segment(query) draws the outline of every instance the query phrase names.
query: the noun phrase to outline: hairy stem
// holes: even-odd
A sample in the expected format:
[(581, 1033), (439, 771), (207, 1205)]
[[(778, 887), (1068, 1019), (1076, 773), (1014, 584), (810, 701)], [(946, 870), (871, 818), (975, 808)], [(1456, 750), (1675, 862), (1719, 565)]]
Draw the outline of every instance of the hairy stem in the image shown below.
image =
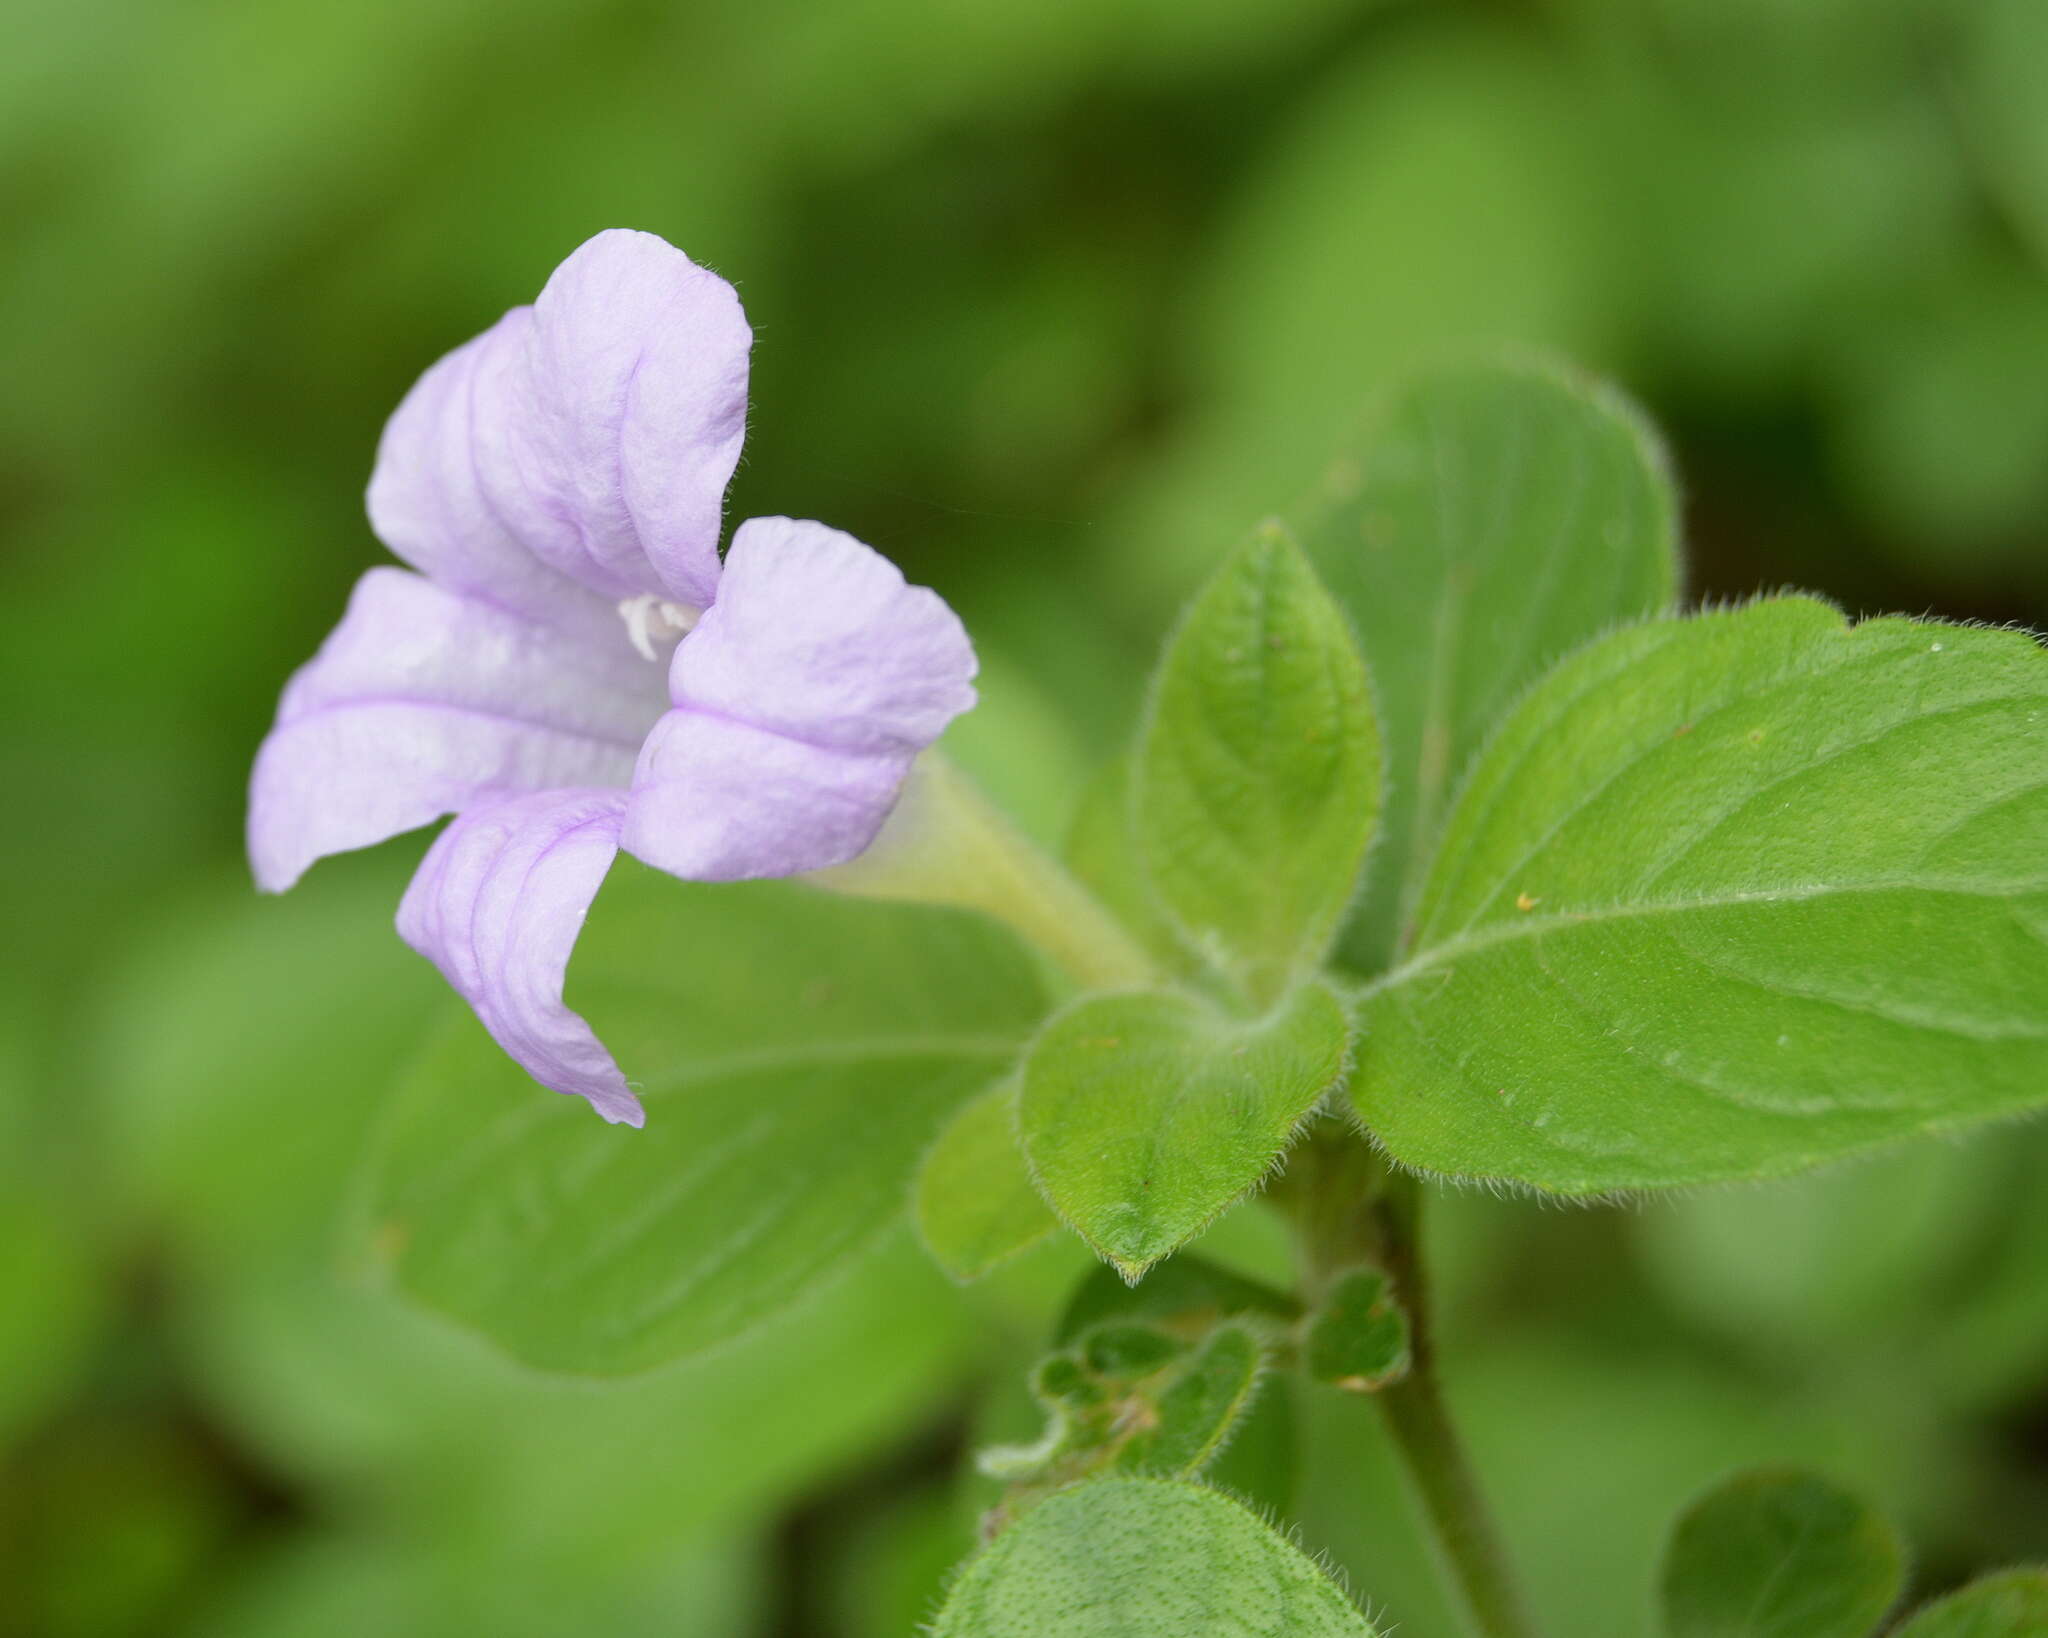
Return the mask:
[(1295, 1201), (1312, 1301), (1318, 1288), (1347, 1267), (1368, 1260), (1388, 1273), (1411, 1324), (1411, 1366), (1407, 1376), (1375, 1393), (1443, 1572), (1476, 1638), (1536, 1638), (1537, 1630), (1445, 1400), (1437, 1374), (1430, 1304), (1419, 1242), (1423, 1197), (1416, 1179), (1373, 1160), (1374, 1181), (1360, 1191), (1362, 1142), (1349, 1137), (1317, 1139), (1302, 1148), (1310, 1170)]

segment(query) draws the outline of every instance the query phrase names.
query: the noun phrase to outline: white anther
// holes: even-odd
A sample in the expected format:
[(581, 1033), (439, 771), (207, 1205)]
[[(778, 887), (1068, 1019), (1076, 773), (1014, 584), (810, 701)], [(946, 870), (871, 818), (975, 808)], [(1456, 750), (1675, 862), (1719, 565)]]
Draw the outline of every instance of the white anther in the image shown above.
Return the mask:
[(633, 647), (649, 661), (659, 660), (656, 644), (672, 642), (692, 631), (704, 611), (693, 606), (665, 600), (654, 594), (642, 594), (620, 601), (618, 609)]

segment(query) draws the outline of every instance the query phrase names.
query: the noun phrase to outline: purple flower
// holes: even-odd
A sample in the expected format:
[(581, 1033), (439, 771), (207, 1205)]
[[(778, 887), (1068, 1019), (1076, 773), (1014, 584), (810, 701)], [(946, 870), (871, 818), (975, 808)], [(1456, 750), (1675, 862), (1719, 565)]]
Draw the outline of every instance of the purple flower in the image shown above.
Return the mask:
[(948, 606), (855, 539), (816, 523), (764, 517), (738, 527), (723, 565), (717, 553), (723, 497), (741, 449), (751, 334), (733, 288), (652, 234), (610, 230), (585, 243), (555, 272), (540, 296), (428, 370), (386, 425), (367, 499), (374, 531), (413, 570), (373, 567), (357, 585), (342, 623), (288, 685), (253, 774), (247, 839), (258, 885), (281, 892), (316, 860), (455, 814), (412, 880), (398, 913), (401, 936), (435, 962), (504, 1049), (546, 1086), (587, 1097), (606, 1119), (641, 1125), (643, 1110), (608, 1051), (562, 997), (570, 951), (618, 847), (688, 880), (794, 875), (849, 861), (875, 838), (915, 757), (974, 699), (972, 646)]

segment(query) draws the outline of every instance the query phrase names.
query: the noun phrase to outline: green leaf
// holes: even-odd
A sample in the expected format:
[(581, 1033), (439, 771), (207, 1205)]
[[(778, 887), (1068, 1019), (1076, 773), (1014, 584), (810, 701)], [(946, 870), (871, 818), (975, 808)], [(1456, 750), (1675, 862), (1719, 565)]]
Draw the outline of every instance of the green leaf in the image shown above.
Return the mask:
[(1976, 0), (1958, 10), (1961, 16), (1955, 77), (1961, 112), (1972, 128), (1973, 152), (2012, 223), (2040, 261), (2048, 264), (2048, 118), (2040, 94), (2043, 73), (2048, 71), (2048, 14), (2033, 0)]
[(1365, 670), (1346, 622), (1297, 546), (1271, 524), (1232, 556), (1193, 604), (1162, 658), (1134, 767), (1133, 810), (1138, 852), (1162, 903), (1193, 949), (1264, 1001), (1324, 955), (1353, 893), (1380, 801), (1380, 745)]
[(393, 939), (388, 911), (404, 890), (409, 860), (389, 849), (329, 860), (281, 901), (249, 894), (243, 878), (207, 882), (130, 939), (93, 1020), (98, 1080), (106, 1089), (103, 1156), (117, 1169), (122, 1186), (171, 1232), (181, 1257), (199, 1257), (210, 1270), (274, 1261), (285, 1247), (329, 1246), (338, 1202), (352, 1181), (383, 1091), (412, 1063), (450, 997), (437, 972)]
[(1895, 1638), (2048, 1638), (2048, 1568), (2026, 1567), (2005, 1570), (1980, 1579), (1918, 1611), (1897, 1633)]
[(1268, 1349), (1263, 1332), (1241, 1323), (1228, 1322), (1192, 1337), (1149, 1325), (1113, 1323), (1087, 1334), (1076, 1346), (1044, 1358), (1033, 1375), (1031, 1390), (1046, 1414), (1046, 1432), (1035, 1445), (986, 1448), (977, 1459), (982, 1472), (1011, 1482), (995, 1519), (1010, 1520), (1054, 1491), (1082, 1478), (1107, 1470), (1181, 1477), (1198, 1477), (1224, 1452), (1256, 1403), (1267, 1373)]
[(1666, 1638), (1866, 1638), (1900, 1593), (1904, 1573), (1903, 1551), (1887, 1523), (1864, 1502), (1820, 1477), (1794, 1470), (1765, 1469), (1738, 1475), (1715, 1487), (1680, 1515), (1659, 1577), (1661, 1606)]
[(1022, 1156), (1015, 1131), (1016, 1083), (1007, 1079), (959, 1108), (925, 1158), (916, 1179), (915, 1216), (924, 1244), (941, 1267), (957, 1280), (969, 1282), (1058, 1229), (1058, 1222), (1038, 1194)]
[(1183, 1638), (1374, 1638), (1375, 1629), (1316, 1565), (1241, 1505), (1216, 1492), (1179, 1480), (1113, 1477), (1064, 1489), (1019, 1519), (965, 1566), (932, 1629), (932, 1638)]
[(1063, 1348), (1074, 1343), (1082, 1334), (1110, 1320), (1148, 1321), (1184, 1331), (1199, 1331), (1223, 1319), (1242, 1315), (1265, 1316), (1285, 1324), (1298, 1316), (1299, 1306), (1290, 1296), (1189, 1251), (1158, 1266), (1136, 1287), (1129, 1285), (1105, 1265), (1095, 1264), (1076, 1289), (1056, 1328), (1054, 1342)]
[(1394, 956), (1456, 783), (1498, 717), (1555, 659), (1620, 620), (1661, 610), (1672, 600), (1676, 575), (1675, 505), (1663, 450), (1641, 415), (1610, 389), (1537, 364), (1499, 363), (1443, 370), (1419, 376), (1386, 402), (1357, 453), (1340, 462), (1328, 480), (1329, 498), (1302, 525), (1302, 542), (1357, 628), (1375, 688), (1387, 759), (1387, 795), (1374, 869), (1344, 937), (1343, 957), (1364, 973), (1381, 971)]
[(1090, 1245), (1132, 1279), (1191, 1237), (1257, 1183), (1283, 1151), (1297, 1127), (1345, 1071), (1350, 1026), (1343, 1005), (1327, 987), (1316, 982), (1299, 989), (1271, 1015), (1247, 1023), (1202, 1000), (1178, 993), (1148, 992), (1087, 998), (1055, 1017), (1031, 1048), (1024, 1067), (1019, 1119), (1026, 1155), (1048, 1200)]
[(1906, 1136), (2032, 1108), (2048, 1098), (2048, 658), (2026, 634), (1895, 619), (1850, 626), (1828, 605), (1790, 597), (1616, 632), (1561, 664), (1507, 721), (1465, 787), (1422, 899), (1415, 953), (1365, 998), (1360, 1026), (1371, 1043), (1354, 1086), (1359, 1111), (1395, 1156), (1411, 1166), (1579, 1194), (1781, 1174)]
[(1373, 1392), (1407, 1375), (1411, 1361), (1411, 1333), (1406, 1313), (1395, 1298), (1389, 1278), (1377, 1268), (1361, 1267), (1340, 1275), (1310, 1320), (1305, 1342), (1305, 1366), (1310, 1377), (1352, 1392)]
[(1204, 1481), (1249, 1503), (1270, 1518), (1291, 1518), (1295, 1515), (1296, 1485), (1301, 1434), (1291, 1373), (1275, 1370), (1262, 1379), (1256, 1400), (1233, 1428), (1228, 1443), (1203, 1470)]
[(1257, 1395), (1265, 1367), (1265, 1350), (1259, 1338), (1240, 1325), (1225, 1325), (1210, 1335), (1174, 1380), (1156, 1397), (1157, 1423), (1130, 1441), (1117, 1462), (1123, 1470), (1194, 1476), (1200, 1474), (1226, 1446)]
[(1003, 1072), (1043, 1007), (1031, 962), (995, 924), (961, 912), (844, 899), (792, 884), (687, 887), (620, 861), (580, 945), (570, 993), (640, 1086), (649, 1117), (644, 1133), (603, 1125), (580, 1102), (538, 1091), (463, 1013), (418, 1066), (392, 1114), (371, 1192), (376, 1241), (404, 1290), (540, 1367), (605, 1376), (643, 1370), (738, 1335), (841, 1270), (902, 1213), (916, 1164), (949, 1113)]
[[(2010, 1243), (2025, 1214), (2007, 1209), (2000, 1185), (2021, 1166), (2031, 1178), (2040, 1160), (2010, 1144), (1904, 1147), (1760, 1189), (1706, 1191), (1661, 1202), (1659, 1209), (1634, 1215), (1629, 1227), (1644, 1274), (1686, 1317), (1779, 1366), (1802, 1351), (1831, 1359), (1910, 1330), (1938, 1334), (1944, 1346), (1961, 1340), (1960, 1311), (1997, 1264), (1991, 1248)], [(1998, 1348), (1972, 1348), (1980, 1366), (1996, 1367)], [(1962, 1373), (1940, 1370), (1946, 1387)]]
[(1101, 768), (1084, 792), (1066, 837), (1063, 856), (1072, 872), (1166, 970), (1180, 974), (1192, 970), (1192, 959), (1167, 919), (1140, 858), (1133, 824), (1132, 761), (1122, 756)]

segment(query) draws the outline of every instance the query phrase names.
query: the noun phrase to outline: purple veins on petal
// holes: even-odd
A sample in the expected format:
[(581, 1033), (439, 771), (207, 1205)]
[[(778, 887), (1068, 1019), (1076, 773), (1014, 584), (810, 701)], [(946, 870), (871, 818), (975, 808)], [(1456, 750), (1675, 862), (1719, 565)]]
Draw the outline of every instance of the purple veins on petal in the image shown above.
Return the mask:
[(434, 962), (503, 1049), (544, 1086), (586, 1098), (610, 1122), (641, 1126), (645, 1114), (614, 1060), (583, 1018), (565, 1004), (563, 993), (569, 957), (616, 852), (626, 793), (620, 790), (565, 789), (538, 792), (479, 807), (459, 815), (434, 843), (402, 898), (397, 929), (408, 944)]
[(845, 862), (873, 842), (918, 754), (973, 700), (974, 651), (952, 610), (857, 540), (819, 524), (772, 517), (743, 524), (722, 567), (718, 555), (723, 497), (743, 443), (750, 331), (733, 288), (652, 234), (612, 230), (578, 247), (537, 297), (428, 369), (385, 426), (367, 499), (373, 529), (414, 570), (375, 568), (360, 580), (341, 623), (288, 685), (253, 772), (247, 838), (258, 884), (281, 891), (322, 855), (372, 844), (453, 813), (402, 900), (399, 932), (440, 968), (503, 1048), (542, 1084), (587, 1098), (608, 1120), (640, 1125), (643, 1112), (608, 1051), (562, 997), (569, 955), (621, 839), (654, 866), (696, 881), (791, 875)]
[(702, 607), (716, 590), (722, 502), (743, 442), (751, 332), (732, 286), (653, 234), (611, 229), (586, 242), (556, 270), (533, 307), (513, 309), (497, 325), (433, 366), (387, 424), (368, 496), (373, 527), (393, 550), (438, 580), (495, 595), (538, 617), (551, 617), (565, 599), (555, 583), (564, 579), (609, 603), (650, 592)]
[(892, 808), (914, 757), (974, 702), (975, 653), (956, 615), (929, 589), (909, 586), (894, 565), (852, 537), (813, 522), (768, 518), (749, 521), (736, 532), (717, 600), (677, 650), (670, 669), (671, 710), (649, 735), (639, 758), (623, 844), (638, 857), (673, 874), (702, 881), (790, 875), (845, 862), (868, 847)]
[(319, 857), (379, 842), (485, 799), (558, 786), (624, 785), (643, 737), (662, 709), (659, 672), (634, 654), (613, 620), (608, 642), (582, 640), (394, 568), (377, 568), (360, 579), (342, 622), (285, 689), (276, 724), (259, 752), (251, 787), (247, 840), (258, 883), (282, 891)]

